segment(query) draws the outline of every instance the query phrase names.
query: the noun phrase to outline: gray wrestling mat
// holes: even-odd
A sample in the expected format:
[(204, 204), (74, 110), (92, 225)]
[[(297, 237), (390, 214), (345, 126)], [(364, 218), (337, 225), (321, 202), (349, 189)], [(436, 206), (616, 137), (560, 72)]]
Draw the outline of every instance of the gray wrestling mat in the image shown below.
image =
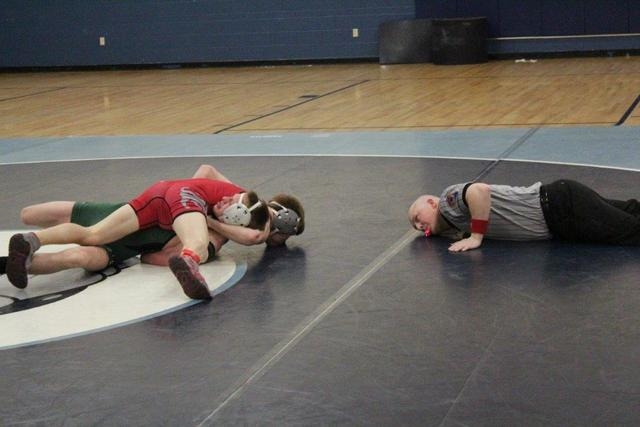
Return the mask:
[[(5, 425), (490, 425), (632, 425), (640, 423), (640, 368), (638, 364), (640, 248), (538, 243), (486, 242), (480, 250), (459, 254), (447, 253), (448, 240), (424, 238), (409, 229), (406, 208), (421, 192), (437, 193), (448, 184), (481, 178), (485, 181), (524, 185), (563, 177), (577, 179), (613, 198), (637, 197), (640, 186), (640, 129), (628, 128), (523, 129), (457, 132), (173, 137), (117, 138), (1, 141), (0, 178), (5, 183), (0, 210), (3, 231), (20, 229), (19, 207), (49, 199), (126, 201), (156, 179), (190, 176), (201, 163), (212, 163), (232, 180), (265, 196), (282, 191), (299, 195), (307, 211), (307, 229), (284, 248), (225, 246), (221, 254), (247, 267), (235, 285), (206, 303), (196, 303), (160, 315), (77, 336), (0, 350), (1, 383), (4, 399), (0, 414)], [(150, 301), (173, 289), (163, 278), (132, 275), (126, 270), (52, 305), (66, 304), (120, 276), (122, 291), (144, 285)], [(1, 314), (0, 335), (14, 334), (16, 326), (8, 327), (11, 314)], [(0, 292), (18, 299), (27, 295), (0, 282)], [(71, 284), (56, 284), (58, 293), (77, 286), (77, 272), (68, 275)], [(99, 298), (84, 303), (98, 312), (102, 302)], [(79, 313), (68, 322), (81, 323), (88, 314)], [(37, 278), (42, 287), (54, 285)]]

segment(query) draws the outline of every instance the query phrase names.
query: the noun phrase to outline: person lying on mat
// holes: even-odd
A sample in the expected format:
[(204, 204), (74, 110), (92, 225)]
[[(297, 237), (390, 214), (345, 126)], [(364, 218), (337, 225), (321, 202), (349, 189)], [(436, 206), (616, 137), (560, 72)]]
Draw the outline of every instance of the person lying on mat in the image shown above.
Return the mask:
[(446, 188), (439, 197), (431, 195), (421, 195), (411, 205), (408, 210), (409, 221), (412, 227), (428, 235), (443, 235), (459, 239), (448, 248), (453, 252), (466, 251), (480, 247), (484, 238), (511, 240), (541, 240), (554, 238), (568, 241), (623, 245), (640, 245), (640, 204), (636, 199), (622, 200), (606, 199), (584, 184), (568, 179), (561, 179), (548, 184), (536, 183), (527, 187), (488, 184), (477, 182), (455, 184)]

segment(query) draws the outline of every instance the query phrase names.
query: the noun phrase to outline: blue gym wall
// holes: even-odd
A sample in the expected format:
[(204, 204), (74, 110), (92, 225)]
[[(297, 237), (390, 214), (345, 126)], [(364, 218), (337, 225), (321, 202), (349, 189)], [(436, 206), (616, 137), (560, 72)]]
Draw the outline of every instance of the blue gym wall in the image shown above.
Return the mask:
[[(3, 0), (0, 9), (0, 67), (61, 66), (89, 66), (93, 65), (224, 62), (377, 58), (377, 29), (381, 22), (397, 19), (415, 18), (415, 0), (115, 0)], [(106, 36), (106, 46), (99, 47), (99, 36)], [(352, 28), (359, 28), (359, 38), (352, 38)]]
[[(486, 16), (489, 21), (489, 53), (574, 51), (640, 48), (640, 37), (631, 33), (640, 33), (640, 0), (2, 0), (0, 11), (0, 68), (89, 66), (280, 61), (378, 58), (378, 28), (381, 22), (400, 19), (475, 16)], [(538, 36), (574, 36), (594, 35), (594, 37), (542, 39)], [(360, 37), (352, 38), (352, 28), (359, 28)], [(106, 46), (100, 47), (98, 41), (100, 36), (106, 37)], [(596, 37), (601, 34), (620, 34), (615, 37)]]

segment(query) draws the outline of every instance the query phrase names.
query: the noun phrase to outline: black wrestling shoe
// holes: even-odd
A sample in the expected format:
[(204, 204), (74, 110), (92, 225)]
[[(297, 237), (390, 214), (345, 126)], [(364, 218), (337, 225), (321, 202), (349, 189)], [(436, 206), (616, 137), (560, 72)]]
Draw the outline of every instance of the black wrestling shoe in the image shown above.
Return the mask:
[(203, 276), (200, 274), (198, 265), (192, 258), (184, 256), (174, 256), (169, 259), (169, 267), (178, 280), (183, 289), (184, 293), (188, 296), (193, 299), (207, 300), (211, 299), (210, 291)]
[(6, 266), (8, 257), (4, 256), (0, 257), (0, 276), (5, 274), (6, 272)]
[(23, 289), (27, 286), (28, 282), (27, 269), (27, 263), (29, 262), (32, 255), (32, 248), (29, 242), (25, 239), (23, 234), (16, 234), (11, 237), (9, 244), (9, 253), (6, 265), (6, 272), (9, 282), (18, 288)]

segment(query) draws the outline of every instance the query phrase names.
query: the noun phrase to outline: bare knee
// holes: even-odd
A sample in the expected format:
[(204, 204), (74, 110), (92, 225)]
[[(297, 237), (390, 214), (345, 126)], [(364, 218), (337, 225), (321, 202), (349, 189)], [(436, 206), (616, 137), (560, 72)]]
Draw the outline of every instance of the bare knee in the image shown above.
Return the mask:
[(71, 212), (73, 207), (73, 202), (58, 201), (54, 202), (48, 202), (27, 206), (22, 209), (20, 215), (21, 221), (26, 225), (45, 227), (49, 227), (68, 222), (70, 221)]
[(38, 225), (37, 220), (38, 220), (37, 215), (37, 208), (36, 210), (34, 206), (27, 206), (21, 210), (20, 217), (22, 223), (26, 225)]
[(78, 250), (74, 250), (66, 253), (65, 256), (65, 263), (68, 268), (84, 268), (87, 263), (89, 262), (90, 258), (84, 251)]
[(80, 243), (81, 245), (86, 246), (98, 246), (108, 242), (104, 241), (99, 234), (94, 233), (90, 233), (85, 236)]
[(83, 246), (99, 246), (106, 243), (111, 243), (106, 241), (105, 242), (105, 237), (102, 232), (101, 232), (94, 227), (83, 227), (82, 235), (77, 243)]
[(77, 249), (67, 251), (64, 255), (65, 259), (64, 262), (67, 268), (82, 268), (91, 271), (101, 270), (107, 267), (109, 261), (109, 257), (106, 251), (101, 248), (75, 248)]

